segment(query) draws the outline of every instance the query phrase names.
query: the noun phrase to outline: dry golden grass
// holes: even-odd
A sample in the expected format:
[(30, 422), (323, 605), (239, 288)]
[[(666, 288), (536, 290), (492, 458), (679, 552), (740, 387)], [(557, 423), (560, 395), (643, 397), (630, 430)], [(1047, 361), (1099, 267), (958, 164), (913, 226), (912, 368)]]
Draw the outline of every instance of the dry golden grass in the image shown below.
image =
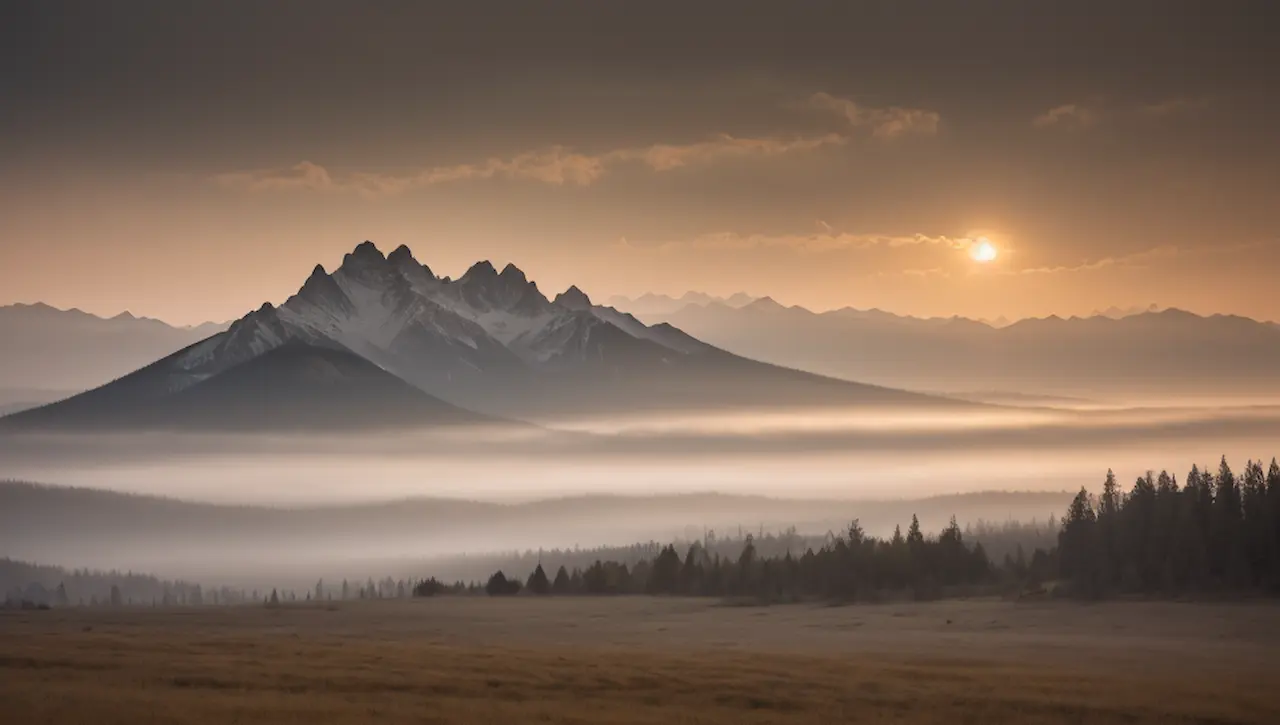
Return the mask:
[[(678, 600), (454, 600), (323, 607), (0, 613), (0, 710), (6, 723), (45, 723), (529, 723), (992, 723), (1272, 723), (1280, 721), (1280, 699), (1273, 682), (1276, 628), (1251, 637), (1245, 627), (1280, 624), (1275, 607), (1216, 605), (1017, 605), (999, 602), (871, 607), (724, 608)], [(1198, 622), (1203, 636), (1175, 637)]]

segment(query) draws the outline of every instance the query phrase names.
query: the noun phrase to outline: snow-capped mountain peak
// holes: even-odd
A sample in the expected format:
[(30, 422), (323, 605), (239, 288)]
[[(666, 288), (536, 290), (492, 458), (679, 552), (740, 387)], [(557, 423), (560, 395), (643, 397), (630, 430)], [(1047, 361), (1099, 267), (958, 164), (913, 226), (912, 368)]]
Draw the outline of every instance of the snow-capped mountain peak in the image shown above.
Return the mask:
[(515, 264), (507, 264), (500, 273), (489, 261), (477, 262), (456, 280), (437, 278), (402, 245), (386, 256), (371, 242), (363, 242), (347, 255), (332, 274), (317, 264), (298, 292), (277, 308), (268, 304), (236, 321), (228, 331), (191, 350), (178, 365), (192, 381), (196, 375), (213, 374), (294, 340), (348, 349), (401, 376), (433, 390), (442, 383), (485, 374), (485, 370), (557, 366), (605, 358), (607, 349), (623, 349), (634, 355), (638, 346), (648, 358), (695, 353), (698, 349), (608, 307), (596, 307), (577, 286), (571, 287), (551, 302)]

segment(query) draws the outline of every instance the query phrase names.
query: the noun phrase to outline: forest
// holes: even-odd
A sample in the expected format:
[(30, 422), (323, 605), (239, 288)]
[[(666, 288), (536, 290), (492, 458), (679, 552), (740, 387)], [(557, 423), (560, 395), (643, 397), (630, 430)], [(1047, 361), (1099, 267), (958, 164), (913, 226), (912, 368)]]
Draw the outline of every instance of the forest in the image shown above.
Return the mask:
[(1082, 598), (1274, 595), (1280, 593), (1280, 467), (1274, 459), (1266, 471), (1260, 461), (1249, 461), (1238, 475), (1223, 457), (1215, 473), (1194, 465), (1181, 486), (1174, 474), (1147, 472), (1126, 491), (1109, 470), (1097, 495), (1082, 487), (1061, 518), (1050, 517), (1047, 522), (978, 522), (961, 528), (954, 519), (937, 535), (923, 533), (916, 517), (884, 539), (868, 535), (855, 518), (845, 530), (818, 536), (798, 534), (795, 529), (721, 536), (710, 530), (699, 541), (585, 549), (533, 551), (476, 557), (499, 567), (486, 581), (442, 581), (434, 577), (369, 578), (363, 582), (318, 582), (309, 590), (210, 587), (130, 572), (69, 570), (0, 558), (0, 586), (7, 606), (187, 606), (401, 598), (443, 595), (654, 595), (715, 597), (770, 602), (818, 600), (857, 602), (984, 595), (1059, 596)]
[[(914, 516), (905, 536), (899, 527), (888, 540), (867, 536), (855, 519), (844, 533), (830, 534), (818, 548), (809, 545), (796, 555), (791, 546), (805, 541), (792, 533), (767, 539), (773, 554), (764, 554), (749, 534), (736, 558), (695, 541), (682, 556), (673, 544), (663, 547), (654, 557), (631, 562), (601, 559), (571, 571), (562, 564), (550, 579), (540, 561), (525, 582), (494, 572), (482, 590), (493, 597), (517, 594), (649, 594), (753, 598), (768, 601), (832, 600), (875, 601), (897, 597), (928, 599), (998, 591), (1022, 596), (1044, 594), (1089, 598), (1125, 595), (1164, 597), (1223, 594), (1280, 594), (1280, 467), (1274, 459), (1265, 473), (1260, 461), (1248, 461), (1241, 476), (1234, 473), (1224, 456), (1215, 475), (1194, 465), (1182, 486), (1167, 470), (1138, 477), (1129, 491), (1123, 491), (1111, 470), (1096, 497), (1083, 487), (1068, 507), (1052, 545), (1024, 547), (1022, 540), (1042, 540), (1041, 529), (1035, 525), (979, 526), (975, 536), (967, 536), (954, 521), (936, 537), (923, 535)], [(477, 584), (445, 584), (429, 578), (414, 587), (418, 596), (481, 591)], [(1001, 544), (999, 559), (993, 558), (982, 538)]]
[(1169, 472), (1139, 477), (1128, 492), (1124, 492), (1110, 471), (1097, 498), (1084, 489), (1075, 496), (1064, 517), (1056, 554), (1058, 572), (1078, 596), (1095, 597), (1131, 593), (1171, 595), (1194, 592), (1280, 591), (1280, 467), (1274, 458), (1266, 472), (1259, 461), (1248, 461), (1241, 475), (1234, 473), (1224, 456), (1216, 474), (1193, 466), (1182, 486)]

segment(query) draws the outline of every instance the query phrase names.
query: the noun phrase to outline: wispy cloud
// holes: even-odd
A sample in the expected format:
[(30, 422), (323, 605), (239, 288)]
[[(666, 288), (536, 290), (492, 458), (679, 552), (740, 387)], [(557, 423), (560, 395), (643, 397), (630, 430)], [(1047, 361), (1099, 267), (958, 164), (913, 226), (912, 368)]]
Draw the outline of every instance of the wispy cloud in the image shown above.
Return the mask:
[(583, 153), (561, 146), (526, 152), (507, 158), (493, 157), (478, 163), (428, 167), (408, 174), (365, 172), (335, 173), (316, 163), (304, 161), (290, 167), (231, 172), (215, 175), (213, 181), (223, 187), (249, 191), (283, 191), (298, 190), (355, 194), (372, 197), (402, 193), (413, 188), (452, 183), (499, 178), (527, 180), (558, 186), (587, 186), (601, 179), (611, 167), (636, 163), (659, 173), (733, 159), (774, 157), (846, 144), (847, 137), (833, 134), (790, 137), (738, 137), (722, 134), (708, 140), (685, 144), (656, 144), (648, 146), (616, 149), (596, 154)]
[(328, 191), (334, 188), (335, 182), (325, 168), (308, 161), (303, 161), (291, 167), (280, 169), (231, 172), (216, 175), (213, 180), (220, 185), (258, 191), (285, 190), (299, 190)]
[[(558, 145), (524, 152), (508, 157), (491, 157), (482, 161), (451, 165), (429, 166), (408, 172), (338, 171), (306, 159), (292, 166), (234, 171), (215, 175), (211, 180), (222, 187), (252, 192), (301, 191), (355, 194), (367, 197), (394, 195), (413, 189), (435, 185), (493, 179), (526, 180), (557, 186), (588, 186), (600, 180), (617, 166), (634, 165), (660, 173), (739, 159), (779, 157), (849, 144), (850, 133), (831, 133), (788, 136), (748, 137), (719, 134), (704, 140), (680, 144), (661, 143), (589, 153)], [(936, 134), (940, 119), (935, 111), (900, 107), (874, 108), (826, 93), (816, 93), (805, 102), (804, 107), (840, 114), (854, 130), (868, 129), (872, 136), (883, 139)]]
[(1108, 256), (1071, 265), (1043, 266), (1038, 267), (1004, 270), (1009, 274), (1068, 274), (1117, 267), (1144, 268), (1158, 262), (1176, 258), (1212, 255), (1232, 254), (1243, 251), (1259, 249), (1267, 245), (1262, 241), (1247, 241), (1237, 243), (1217, 244), (1210, 246), (1187, 246), (1163, 245), (1122, 255)]
[(668, 241), (658, 244), (635, 244), (621, 238), (618, 243), (627, 249), (669, 252), (678, 249), (717, 250), (738, 251), (773, 248), (812, 253), (880, 248), (899, 248), (931, 246), (955, 250), (965, 250), (976, 241), (972, 238), (921, 234), (903, 235), (850, 233), (837, 231), (829, 224), (821, 220), (816, 220), (817, 231), (811, 233), (747, 234), (727, 231), (706, 233), (681, 241)]
[(932, 268), (908, 268), (895, 273), (891, 272), (879, 272), (876, 276), (885, 277), (901, 276), (911, 278), (947, 278), (951, 277), (951, 271), (937, 267)]
[(1083, 105), (1073, 103), (1058, 106), (1050, 109), (1034, 118), (1031, 124), (1037, 128), (1058, 128), (1076, 130), (1082, 130), (1090, 128), (1097, 124), (1100, 118), (1100, 112)]
[(1203, 108), (1209, 104), (1208, 99), (1202, 98), (1174, 98), (1157, 102), (1145, 104), (1138, 108), (1138, 112), (1144, 115), (1162, 117), (1188, 112)]
[(808, 104), (811, 108), (835, 113), (844, 117), (851, 127), (858, 129), (870, 129), (873, 136), (884, 139), (893, 139), (910, 135), (932, 136), (937, 133), (941, 117), (936, 111), (899, 107), (875, 108), (861, 105), (850, 99), (837, 97), (824, 92), (818, 92), (809, 97)]
[(1062, 274), (1085, 272), (1120, 266), (1135, 267), (1145, 266), (1149, 262), (1160, 259), (1177, 257), (1194, 251), (1187, 248), (1174, 246), (1161, 246), (1124, 255), (1105, 257), (1072, 265), (1045, 266), (1006, 270), (1005, 273), (1023, 275)]
[(660, 144), (641, 149), (626, 149), (612, 152), (606, 156), (610, 161), (640, 161), (655, 171), (665, 171), (697, 164), (706, 164), (726, 159), (755, 156), (769, 157), (798, 152), (810, 151), (826, 146), (844, 145), (848, 141), (846, 137), (833, 133), (824, 135), (796, 137), (788, 139), (772, 138), (746, 138), (721, 135), (709, 141), (682, 145), (672, 145)]
[(1032, 125), (1037, 128), (1081, 131), (1093, 128), (1106, 121), (1150, 119), (1168, 117), (1192, 111), (1207, 105), (1207, 100), (1178, 97), (1149, 103), (1131, 104), (1108, 103), (1098, 99), (1085, 103), (1068, 103), (1054, 107), (1033, 118)]

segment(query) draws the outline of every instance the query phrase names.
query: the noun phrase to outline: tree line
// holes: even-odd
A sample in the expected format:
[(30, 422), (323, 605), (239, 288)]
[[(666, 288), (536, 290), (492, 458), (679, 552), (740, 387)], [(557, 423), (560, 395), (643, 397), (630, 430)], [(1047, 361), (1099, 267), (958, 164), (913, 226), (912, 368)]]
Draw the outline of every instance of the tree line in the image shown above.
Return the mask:
[(1215, 473), (1194, 465), (1181, 487), (1175, 476), (1165, 472), (1140, 476), (1126, 493), (1109, 470), (1098, 497), (1082, 489), (1070, 504), (1059, 535), (1056, 554), (1058, 573), (1082, 597), (1099, 597), (1120, 594), (1172, 595), (1203, 592), (1280, 592), (1280, 467), (1274, 458), (1265, 472), (1260, 461), (1248, 461), (1241, 474), (1235, 474), (1224, 456)]
[[(486, 577), (500, 569), (507, 577), (518, 576), (523, 582), (538, 564), (550, 575), (563, 566), (569, 573), (578, 568), (584, 571), (597, 561), (619, 563), (632, 568), (642, 561), (653, 561), (668, 544), (683, 555), (696, 543), (709, 556), (736, 559), (744, 547), (747, 535), (751, 537), (757, 556), (764, 558), (783, 558), (788, 552), (797, 557), (810, 548), (817, 551), (835, 541), (844, 531), (828, 531), (824, 533), (800, 533), (794, 526), (773, 530), (761, 526), (755, 529), (738, 527), (727, 532), (707, 528), (700, 538), (680, 538), (663, 542), (653, 540), (625, 545), (531, 549), (487, 554), (469, 554), (431, 562), (421, 567), (433, 569), (439, 579), (450, 581), (461, 579), (467, 582), (481, 576), (476, 589), (482, 590)], [(1027, 521), (1010, 520), (995, 522), (980, 519), (963, 525), (961, 531), (967, 545), (982, 544), (992, 562), (1002, 561), (1006, 554), (1013, 555), (1020, 549), (1028, 553), (1038, 548), (1051, 549), (1055, 544), (1060, 525), (1057, 515), (1049, 514), (1046, 518)], [(1071, 493), (1063, 492), (1060, 499), (1064, 506), (1071, 497)]]
[[(1251, 459), (1237, 475), (1223, 457), (1215, 473), (1194, 465), (1181, 485), (1171, 473), (1146, 473), (1125, 492), (1110, 470), (1097, 497), (1082, 487), (1060, 520), (974, 524), (963, 529), (954, 520), (936, 536), (923, 533), (916, 517), (884, 539), (868, 535), (856, 519), (844, 531), (804, 537), (794, 530), (720, 537), (709, 531), (700, 541), (518, 554), (484, 582), (405, 578), (317, 584), (310, 590), (247, 590), (159, 579), (135, 573), (71, 570), (0, 559), (0, 587), (9, 606), (152, 606), (262, 604), (447, 595), (602, 595), (635, 594), (745, 598), (773, 601), (811, 600), (872, 601), (902, 597), (925, 599), (977, 593), (1055, 593), (1088, 598), (1122, 595), (1167, 596), (1280, 592), (1280, 467), (1274, 459), (1268, 469)], [(528, 571), (527, 577), (506, 573)]]
[(632, 594), (738, 597), (772, 601), (795, 601), (818, 598), (852, 601), (873, 601), (895, 592), (925, 599), (993, 583), (991, 564), (981, 543), (970, 546), (955, 519), (935, 537), (924, 534), (914, 516), (905, 534), (899, 526), (890, 539), (870, 537), (855, 519), (845, 531), (828, 536), (819, 548), (808, 547), (801, 553), (784, 552), (781, 556), (762, 556), (752, 535), (747, 535), (737, 556), (725, 556), (696, 541), (682, 554), (671, 544), (661, 547), (656, 556), (629, 565), (625, 562), (598, 560), (584, 568), (560, 566), (551, 577), (539, 563), (526, 580), (509, 577), (501, 570), (493, 574), (482, 588), (459, 582), (448, 585), (431, 578), (418, 583), (413, 594), (421, 596), (483, 592), (491, 596), (509, 596), (524, 592), (533, 595), (609, 595)]
[[(936, 537), (923, 535), (914, 515), (905, 536), (899, 527), (887, 540), (868, 536), (855, 519), (844, 533), (829, 534), (819, 546), (808, 545), (796, 556), (790, 546), (812, 542), (791, 532), (769, 539), (770, 549), (785, 544), (786, 552), (762, 555), (754, 537), (747, 535), (737, 556), (726, 556), (699, 541), (691, 544), (683, 554), (673, 544), (660, 547), (652, 557), (629, 561), (598, 559), (586, 567), (561, 567), (550, 578), (540, 562), (524, 582), (499, 570), (483, 586), (426, 580), (413, 587), (415, 596), (460, 593), (559, 595), (647, 594), (753, 598), (775, 601), (811, 599), (873, 601), (900, 594), (922, 599), (984, 591), (1012, 591), (1022, 594), (1058, 594), (1087, 598), (1132, 594), (1151, 596), (1224, 593), (1243, 594), (1280, 593), (1280, 466), (1274, 459), (1266, 472), (1260, 461), (1248, 461), (1241, 476), (1234, 473), (1224, 456), (1215, 474), (1194, 465), (1182, 486), (1169, 472), (1139, 476), (1128, 492), (1122, 490), (1113, 472), (1108, 470), (1099, 497), (1082, 487), (1060, 521), (979, 525), (962, 531), (954, 520)], [(988, 552), (983, 540), (1000, 548), (998, 563)]]

